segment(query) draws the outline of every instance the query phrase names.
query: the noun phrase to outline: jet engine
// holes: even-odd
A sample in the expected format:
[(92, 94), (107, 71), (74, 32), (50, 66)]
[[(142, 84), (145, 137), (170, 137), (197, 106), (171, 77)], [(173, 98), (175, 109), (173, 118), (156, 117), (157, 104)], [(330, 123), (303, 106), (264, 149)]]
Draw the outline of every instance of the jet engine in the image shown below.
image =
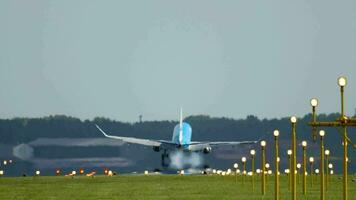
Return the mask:
[(158, 146), (154, 146), (153, 149), (155, 152), (159, 152), (160, 151), (160, 147)]
[(212, 149), (211, 147), (206, 147), (203, 149), (203, 153), (206, 154), (210, 153)]

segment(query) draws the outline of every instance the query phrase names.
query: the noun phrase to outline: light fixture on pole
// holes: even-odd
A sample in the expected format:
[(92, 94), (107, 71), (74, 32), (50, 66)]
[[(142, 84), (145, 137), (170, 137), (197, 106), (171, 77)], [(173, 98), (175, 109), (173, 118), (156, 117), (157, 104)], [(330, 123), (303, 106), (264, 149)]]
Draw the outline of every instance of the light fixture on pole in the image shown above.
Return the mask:
[(261, 174), (262, 172), (261, 176), (262, 178), (261, 185), (261, 189), (262, 195), (265, 195), (266, 190), (265, 175), (265, 151), (266, 141), (262, 141), (260, 142), (261, 148), (261, 155), (262, 159), (261, 166), (262, 169)]
[(242, 157), (241, 162), (242, 160), (243, 169), (243, 173), (242, 171), (243, 175), (242, 174), (243, 178), (242, 176), (242, 182), (244, 185), (246, 173), (246, 157)]
[(310, 165), (310, 169), (311, 183), (312, 188), (313, 186), (313, 169), (314, 157), (310, 157), (309, 160)]
[[(292, 150), (288, 149), (290, 150), (287, 150), (288, 159), (289, 165), (289, 171), (292, 172), (292, 159), (291, 161)], [(288, 176), (289, 187), (289, 191), (291, 191), (292, 186), (292, 182), (291, 173), (289, 173)]]
[(279, 132), (278, 130), (274, 130), (273, 134), (275, 139), (275, 200), (279, 200), (279, 169), (279, 154), (278, 150), (279, 146), (278, 142)]
[(328, 182), (329, 168), (328, 169), (329, 159), (330, 152), (327, 148), (324, 153), (325, 155), (325, 162), (326, 160), (325, 164), (326, 163), (325, 167), (326, 165), (325, 170), (326, 168), (325, 177), (325, 188), (327, 192), (328, 188)]
[(306, 151), (307, 143), (306, 141), (302, 141), (303, 155), (303, 194), (306, 195), (306, 179), (307, 177), (306, 178), (307, 174), (306, 167), (307, 160)]
[(254, 167), (255, 169), (254, 163), (256, 151), (253, 149), (251, 151), (250, 149), (251, 161), (251, 172), (252, 186), (252, 190), (253, 192), (255, 187), (254, 182)]
[(325, 187), (324, 174), (325, 176), (324, 169), (325, 169), (324, 166), (325, 163), (324, 158), (324, 152), (325, 154), (324, 147), (324, 140), (325, 132), (324, 130), (320, 130), (319, 132), (320, 138), (320, 169), (321, 167), (320, 174), (321, 172), (320, 181), (320, 198), (321, 200), (325, 200), (325, 190), (324, 185)]
[(291, 169), (292, 181), (292, 191), (291, 198), (292, 200), (296, 200), (297, 198), (297, 194), (296, 196), (297, 191), (296, 186), (297, 185), (296, 180), (296, 151), (296, 128), (297, 118), (294, 116), (293, 115), (290, 119), (292, 127), (292, 165)]

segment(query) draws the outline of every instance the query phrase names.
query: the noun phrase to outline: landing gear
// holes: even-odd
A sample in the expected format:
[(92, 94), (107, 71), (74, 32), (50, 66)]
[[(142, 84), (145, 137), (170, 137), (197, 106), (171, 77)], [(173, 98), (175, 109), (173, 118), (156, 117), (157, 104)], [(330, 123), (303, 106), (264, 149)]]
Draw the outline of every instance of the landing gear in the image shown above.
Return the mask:
[(161, 156), (161, 164), (163, 168), (167, 168), (169, 165), (169, 155), (165, 149), (164, 152)]

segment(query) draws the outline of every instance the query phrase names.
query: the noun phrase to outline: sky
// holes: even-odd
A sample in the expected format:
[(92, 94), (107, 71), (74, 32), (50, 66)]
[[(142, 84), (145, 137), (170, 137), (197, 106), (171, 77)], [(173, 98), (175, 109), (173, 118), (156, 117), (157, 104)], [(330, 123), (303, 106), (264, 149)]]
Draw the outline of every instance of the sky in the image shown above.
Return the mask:
[(39, 117), (58, 114), (63, 114), (85, 119), (101, 116), (134, 123), (143, 114), (143, 120), (178, 120), (180, 106), (185, 116), (203, 114), (218, 117), (244, 118), (248, 115), (255, 115), (261, 118), (277, 118), (294, 115), (302, 116), (311, 111), (309, 99), (316, 96), (319, 100), (318, 113), (340, 112), (340, 99), (337, 78), (342, 75), (348, 76), (345, 111), (351, 116), (356, 112), (356, 1), (300, 0), (241, 1), (221, 0), (174, 1), (160, 0), (141, 1), (137, 0), (123, 1), (72, 0), (50, 1), (0, 0), (0, 118), (25, 117)]

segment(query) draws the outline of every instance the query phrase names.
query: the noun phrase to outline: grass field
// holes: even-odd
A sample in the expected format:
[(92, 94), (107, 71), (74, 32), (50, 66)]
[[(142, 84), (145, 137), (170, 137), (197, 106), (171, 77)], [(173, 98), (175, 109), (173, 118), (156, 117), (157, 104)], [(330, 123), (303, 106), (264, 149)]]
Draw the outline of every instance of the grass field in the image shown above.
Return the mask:
[[(206, 176), (194, 175), (188, 176), (166, 175), (154, 175), (150, 176), (133, 175), (110, 177), (99, 176), (94, 178), (82, 177), (77, 177), (73, 178), (67, 177), (20, 177), (14, 178), (0, 177), (0, 200), (17, 199), (119, 199), (200, 199), (204, 200), (211, 199), (274, 199), (273, 176), (268, 177), (267, 192), (265, 196), (261, 196), (261, 184), (259, 176), (255, 178), (255, 191), (253, 192), (251, 187), (252, 185), (251, 180), (248, 176), (243, 184), (240, 176), (236, 183), (235, 176)], [(342, 183), (340, 177), (336, 175), (330, 178), (326, 199), (342, 199)], [(307, 195), (303, 196), (301, 192), (301, 187), (302, 179), (298, 185), (298, 199), (319, 199), (319, 176), (314, 181), (314, 185), (312, 188), (309, 181), (307, 185)], [(288, 176), (281, 176), (281, 199), (290, 199), (290, 193), (288, 190)], [(350, 176), (349, 191), (349, 199), (356, 199), (356, 183), (350, 180), (356, 176)]]

